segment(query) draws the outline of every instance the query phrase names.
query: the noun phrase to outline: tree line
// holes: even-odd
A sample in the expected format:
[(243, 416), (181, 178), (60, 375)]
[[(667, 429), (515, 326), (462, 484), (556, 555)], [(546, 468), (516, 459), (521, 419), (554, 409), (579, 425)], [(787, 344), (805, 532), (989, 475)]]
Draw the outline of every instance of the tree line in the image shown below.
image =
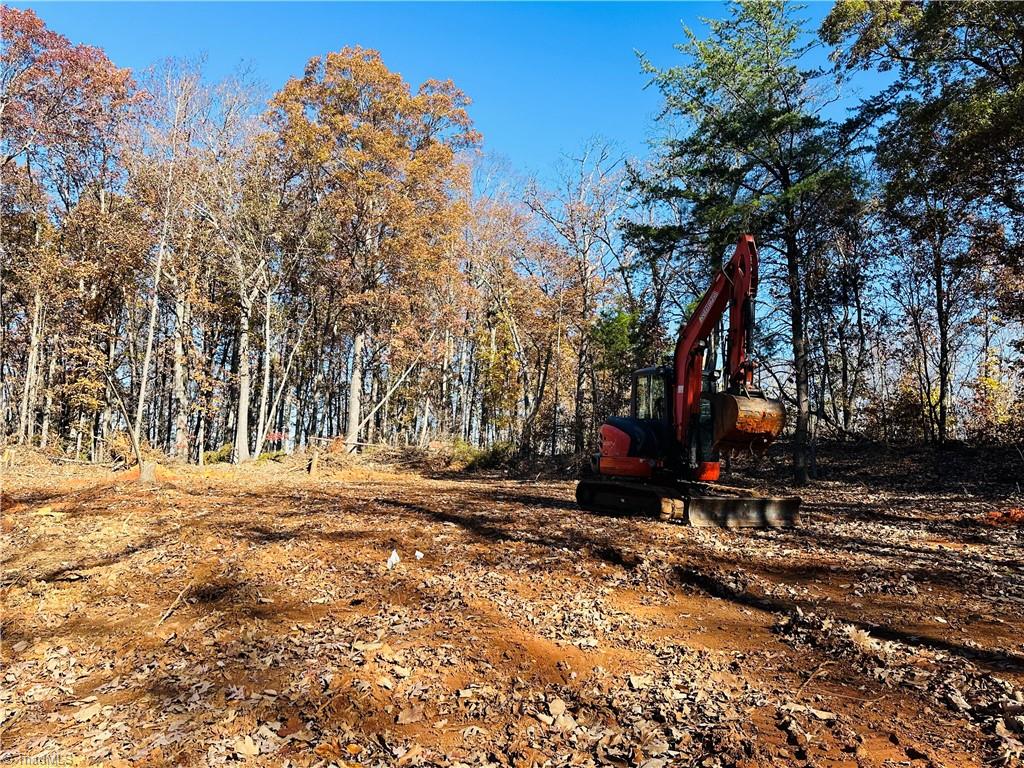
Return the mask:
[[(1024, 3), (837, 2), (819, 30), (801, 20), (801, 7), (775, 2), (738, 3), (700, 30), (685, 29), (675, 67), (640, 62), (663, 99), (658, 138), (647, 158), (625, 158), (608, 141), (594, 140), (566, 156), (547, 184), (525, 178), (485, 152), (465, 94), (447, 80), (410, 85), (374, 51), (351, 46), (313, 59), (268, 100), (245, 73), (211, 84), (198, 63), (172, 60), (136, 74), (47, 28), (32, 11), (1, 7), (2, 219), (0, 223), (0, 419), (8, 442), (35, 445), (71, 460), (106, 462), (150, 449), (196, 464), (301, 449), (320, 439), (421, 446), (440, 439), (517, 455), (585, 454), (594, 448), (598, 424), (627, 403), (632, 369), (664, 361), (679, 328), (739, 232), (754, 232), (763, 257), (756, 338), (762, 387), (789, 403), (796, 481), (814, 476), (814, 445), (822, 438), (897, 442), (1016, 441), (1024, 436), (1024, 251), (1020, 246), (1024, 166)], [(848, 90), (867, 73), (885, 86), (848, 109)]]

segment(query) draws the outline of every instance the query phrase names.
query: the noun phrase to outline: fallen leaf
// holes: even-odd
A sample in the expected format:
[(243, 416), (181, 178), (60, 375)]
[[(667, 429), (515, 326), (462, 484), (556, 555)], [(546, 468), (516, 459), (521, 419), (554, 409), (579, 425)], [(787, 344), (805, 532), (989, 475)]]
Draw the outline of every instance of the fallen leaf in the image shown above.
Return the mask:
[(424, 713), (423, 707), (418, 705), (412, 705), (402, 710), (399, 714), (396, 721), (399, 724), (409, 724), (417, 722), (423, 719)]
[(630, 675), (629, 678), (630, 686), (635, 690), (641, 690), (650, 686), (653, 681), (652, 677), (643, 675)]
[(817, 719), (823, 721), (831, 721), (836, 719), (837, 715), (831, 712), (817, 709), (807, 706), (796, 704), (791, 702), (781, 705), (780, 710), (789, 713), (801, 713), (808, 714)]
[(321, 742), (315, 747), (313, 751), (316, 756), (335, 761), (342, 757), (342, 751), (335, 740)]
[(422, 756), (423, 750), (419, 745), (413, 745), (398, 759), (397, 764), (399, 766), (409, 765), (411, 763), (419, 761)]
[(303, 725), (302, 721), (297, 716), (293, 714), (287, 720), (277, 731), (277, 735), (282, 738), (285, 738), (297, 732), (302, 729)]
[(234, 751), (243, 758), (248, 758), (258, 756), (260, 751), (258, 746), (248, 734), (242, 738), (237, 738), (233, 744)]
[(74, 716), (77, 722), (84, 722), (90, 720), (101, 712), (103, 706), (98, 701), (92, 704), (79, 710)]
[(576, 729), (577, 723), (571, 715), (563, 714), (555, 718), (554, 726), (567, 733)]

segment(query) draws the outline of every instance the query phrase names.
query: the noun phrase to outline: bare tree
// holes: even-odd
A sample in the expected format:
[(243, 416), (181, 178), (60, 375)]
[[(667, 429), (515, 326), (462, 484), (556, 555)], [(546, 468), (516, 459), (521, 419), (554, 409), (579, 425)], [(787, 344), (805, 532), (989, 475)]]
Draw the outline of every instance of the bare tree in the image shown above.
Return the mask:
[(574, 437), (576, 453), (583, 453), (588, 432), (586, 398), (589, 384), (591, 397), (589, 432), (595, 428), (593, 403), (596, 386), (593, 357), (590, 348), (591, 328), (609, 270), (609, 259), (613, 254), (611, 231), (623, 201), (622, 190), (623, 157), (615, 154), (611, 144), (595, 139), (587, 144), (580, 155), (567, 158), (561, 170), (554, 191), (546, 191), (534, 184), (527, 193), (526, 204), (554, 234), (570, 254), (575, 269), (573, 297), (575, 304), (570, 322), (573, 326), (576, 361), (574, 405)]

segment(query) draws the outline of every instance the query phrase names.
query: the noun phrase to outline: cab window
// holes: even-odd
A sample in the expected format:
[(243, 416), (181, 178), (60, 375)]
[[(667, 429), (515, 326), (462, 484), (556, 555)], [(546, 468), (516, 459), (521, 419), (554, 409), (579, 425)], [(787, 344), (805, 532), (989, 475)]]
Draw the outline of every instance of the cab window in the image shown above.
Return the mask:
[(651, 397), (651, 380), (649, 375), (637, 376), (636, 387), (636, 406), (637, 410), (636, 417), (640, 419), (647, 419), (651, 418), (650, 395)]
[(643, 374), (636, 377), (636, 418), (643, 419), (663, 421), (667, 420), (667, 409), (665, 380), (660, 376), (649, 374)]
[(666, 421), (667, 417), (666, 404), (666, 396), (664, 380), (660, 378), (652, 380), (651, 418), (661, 421)]

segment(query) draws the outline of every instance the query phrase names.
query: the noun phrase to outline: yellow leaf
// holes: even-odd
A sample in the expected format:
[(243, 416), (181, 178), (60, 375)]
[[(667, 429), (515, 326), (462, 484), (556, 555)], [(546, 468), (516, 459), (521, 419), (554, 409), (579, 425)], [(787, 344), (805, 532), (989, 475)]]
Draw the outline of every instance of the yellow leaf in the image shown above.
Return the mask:
[(74, 716), (78, 722), (84, 722), (91, 719), (100, 713), (102, 709), (102, 704), (96, 702), (79, 710)]
[(245, 737), (236, 739), (233, 745), (235, 752), (240, 756), (244, 758), (254, 757), (258, 755), (260, 751), (258, 746), (248, 734)]

